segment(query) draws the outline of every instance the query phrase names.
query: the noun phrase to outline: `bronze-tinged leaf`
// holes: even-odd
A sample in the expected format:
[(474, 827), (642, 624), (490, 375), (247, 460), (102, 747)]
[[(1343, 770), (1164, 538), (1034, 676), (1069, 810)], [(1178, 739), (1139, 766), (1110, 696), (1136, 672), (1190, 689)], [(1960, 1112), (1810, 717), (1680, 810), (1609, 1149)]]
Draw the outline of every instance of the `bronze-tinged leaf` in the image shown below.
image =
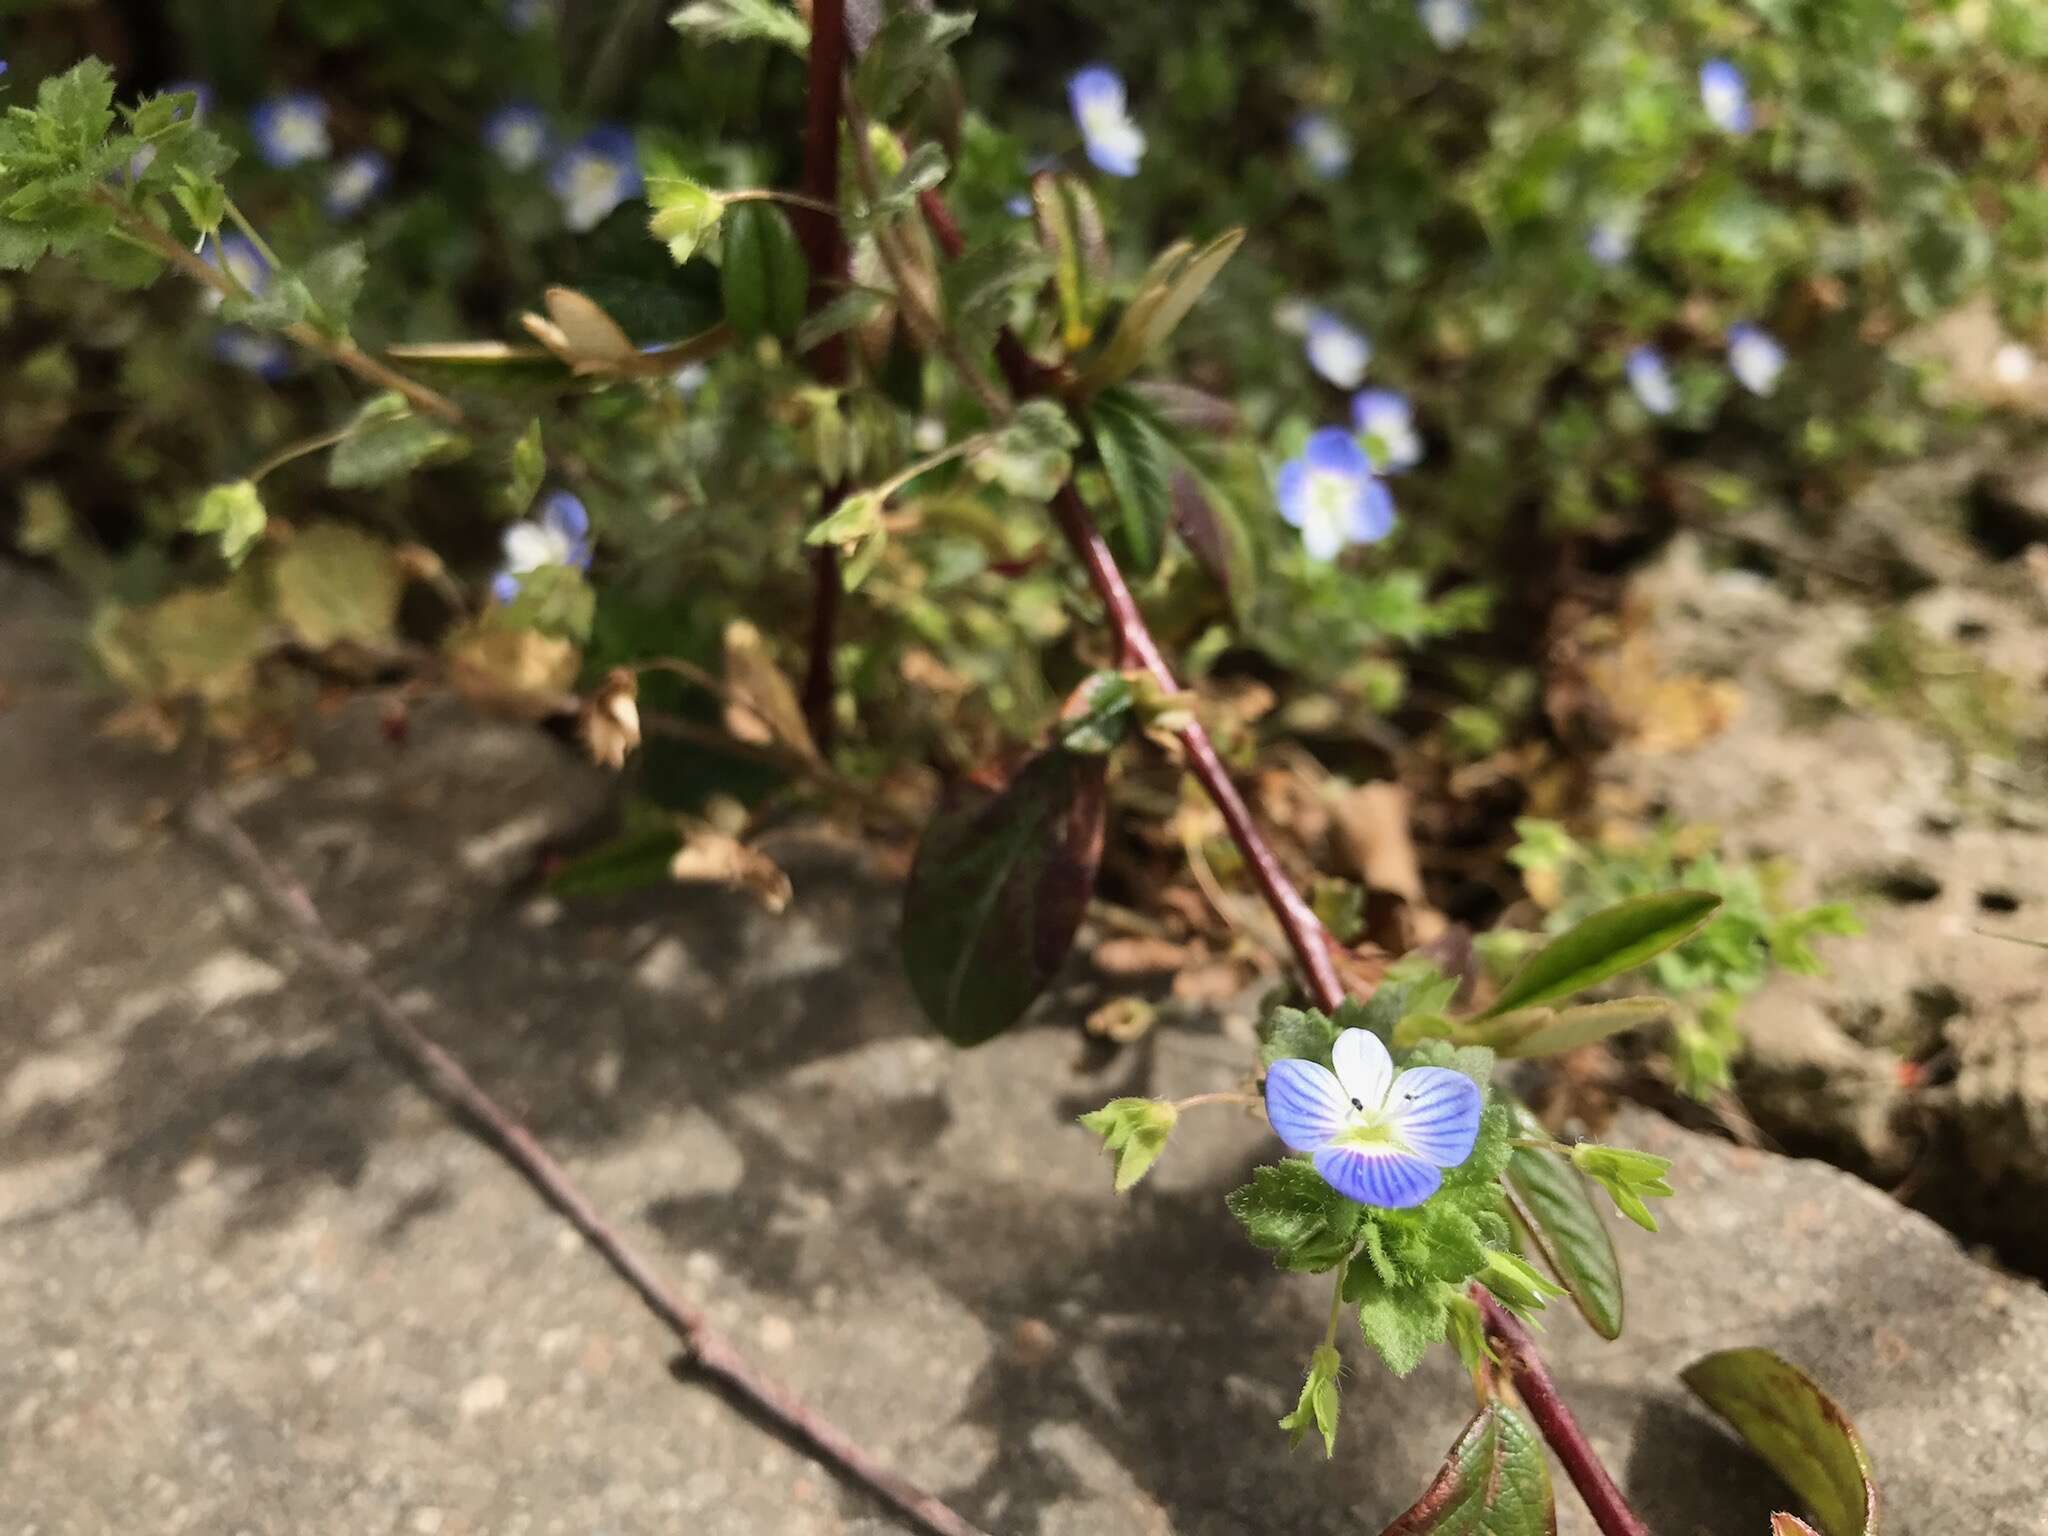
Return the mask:
[(1548, 1468), (1540, 1438), (1515, 1410), (1496, 1401), (1481, 1409), (1457, 1440), (1434, 1481), (1412, 1507), (1385, 1529), (1382, 1536), (1556, 1536), (1555, 1507)]
[(1093, 888), (1103, 840), (1105, 807), (1105, 758), (1053, 749), (1032, 759), (999, 793), (965, 783), (948, 794), (920, 842), (905, 894), (902, 949), (912, 988), (933, 1023), (956, 1045), (982, 1044), (1015, 1023), (1056, 973), (1069, 949)]
[(726, 728), (738, 739), (758, 745), (778, 745), (806, 759), (816, 761), (819, 755), (805, 720), (797, 689), (775, 660), (763, 635), (753, 624), (740, 618), (729, 622), (723, 635), (724, 673), (727, 691)]
[(1807, 1504), (1823, 1536), (1877, 1536), (1878, 1500), (1870, 1459), (1842, 1409), (1802, 1370), (1766, 1348), (1741, 1348), (1711, 1354), (1681, 1372), (1681, 1379), (1705, 1403), (1728, 1422)]
[(1787, 1513), (1779, 1512), (1772, 1515), (1772, 1536), (1822, 1536), (1813, 1527), (1797, 1517)]

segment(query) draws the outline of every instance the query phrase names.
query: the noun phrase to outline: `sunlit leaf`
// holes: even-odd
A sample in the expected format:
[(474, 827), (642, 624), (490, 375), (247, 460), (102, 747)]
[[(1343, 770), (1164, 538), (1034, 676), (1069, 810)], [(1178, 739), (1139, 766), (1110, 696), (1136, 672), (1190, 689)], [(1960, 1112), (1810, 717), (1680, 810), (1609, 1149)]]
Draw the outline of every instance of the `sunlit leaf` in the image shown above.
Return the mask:
[[(1520, 1235), (1560, 1281), (1589, 1325), (1605, 1339), (1618, 1338), (1624, 1323), (1624, 1294), (1618, 1256), (1587, 1182), (1563, 1156), (1528, 1147), (1515, 1148), (1505, 1174)], [(1517, 1118), (1517, 1136), (1548, 1139), (1545, 1129), (1525, 1105), (1503, 1096)]]
[(1709, 1355), (1682, 1372), (1684, 1383), (1711, 1408), (1723, 1417), (1807, 1504), (1823, 1536), (1877, 1536), (1878, 1500), (1871, 1464), (1857, 1434), (1839, 1407), (1805, 1372), (1767, 1349), (1746, 1347)]
[(1492, 1402), (1480, 1410), (1457, 1440), (1434, 1481), (1412, 1507), (1385, 1529), (1383, 1536), (1554, 1536), (1556, 1521), (1550, 1477), (1541, 1441), (1519, 1413), (1502, 1403)]
[(392, 638), (404, 581), (392, 549), (374, 536), (340, 523), (319, 523), (296, 532), (275, 562), (272, 577), (277, 614), (303, 644), (318, 649), (346, 641), (375, 646)]
[(1699, 929), (1720, 905), (1720, 897), (1704, 892), (1678, 890), (1651, 894), (1620, 902), (1590, 916), (1530, 957), (1479, 1018), (1486, 1019), (1555, 1002), (1627, 971), (1684, 941)]

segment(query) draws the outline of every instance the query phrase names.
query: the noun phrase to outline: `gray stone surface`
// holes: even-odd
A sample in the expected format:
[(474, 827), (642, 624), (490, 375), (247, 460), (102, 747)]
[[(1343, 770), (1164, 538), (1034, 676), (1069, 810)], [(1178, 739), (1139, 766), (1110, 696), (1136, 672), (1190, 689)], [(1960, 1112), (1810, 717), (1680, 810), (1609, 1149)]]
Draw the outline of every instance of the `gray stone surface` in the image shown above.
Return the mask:
[[(895, 972), (884, 889), (844, 849), (784, 844), (798, 898), (780, 920), (713, 893), (675, 891), (563, 910), (525, 883), (534, 851), (597, 804), (602, 785), (534, 733), (427, 710), (404, 751), (346, 710), (313, 740), (320, 775), (238, 792), (248, 830), (309, 883), (337, 930), (370, 946), (385, 977), (749, 1352), (995, 1533), (1370, 1533), (1419, 1491), (1470, 1403), (1447, 1358), (1396, 1384), (1354, 1350), (1339, 1458), (1289, 1453), (1275, 1428), (1322, 1323), (1322, 1285), (1278, 1275), (1238, 1242), (1220, 1198), (1271, 1145), (1234, 1110), (1191, 1116), (1155, 1177), (1122, 1204), (1074, 1114), (1115, 1093), (1226, 1087), (1244, 1062), (1241, 1024), (1175, 1030), (1105, 1068), (1091, 1066), (1072, 1025), (1055, 1019), (963, 1056), (926, 1035)], [(0, 850), (0, 1533), (192, 1532), (807, 1536), (888, 1530), (875, 1508), (700, 1385), (671, 1377), (672, 1342), (527, 1189), (378, 1056), (349, 1000), (294, 960), (273, 923), (204, 852), (161, 826), (174, 768), (92, 738), (101, 705), (23, 657), (20, 628), (39, 603), (0, 571)], [(1726, 1147), (1631, 1113), (1616, 1134), (1679, 1159), (1680, 1193), (1661, 1238), (1625, 1232), (1634, 1315), (1619, 1346), (1560, 1316), (1548, 1333), (1565, 1389), (1660, 1533), (1757, 1536), (1775, 1496), (1769, 1478), (1675, 1386), (1675, 1369), (1715, 1347), (1764, 1342), (1813, 1368), (1861, 1423), (1886, 1484), (1891, 1536), (2048, 1531), (2048, 1297), (1970, 1263), (1937, 1228), (1839, 1172)], [(1566, 1491), (1562, 1530), (1588, 1530)]]
[[(1730, 727), (1689, 752), (1615, 751), (1601, 770), (1627, 800), (1721, 830), (1733, 854), (1784, 861), (1794, 901), (1846, 897), (1856, 902), (1867, 934), (1823, 943), (1826, 978), (1780, 977), (1742, 1008), (1751, 1053), (1741, 1072), (1744, 1098), (1769, 1134), (1910, 1190), (1944, 1221), (2041, 1272), (2048, 1265), (2048, 952), (1986, 936), (1994, 932), (2048, 939), (2048, 715), (2040, 706), (2048, 685), (2048, 594), (2018, 558), (1989, 562), (1965, 534), (1967, 497), (1984, 461), (1968, 454), (1883, 479), (1849, 511), (1827, 555), (1919, 589), (1893, 604), (1826, 582), (1803, 592), (1804, 572), (1780, 582), (1716, 562), (1694, 538), (1681, 538), (1632, 585), (1664, 666), (1736, 683), (1744, 702)], [(1987, 699), (2006, 687), (2023, 736), (2017, 757), (1972, 753), (1872, 694), (1853, 658), (1882, 622), (1902, 615)], [(1781, 543), (1797, 532), (1766, 523)]]

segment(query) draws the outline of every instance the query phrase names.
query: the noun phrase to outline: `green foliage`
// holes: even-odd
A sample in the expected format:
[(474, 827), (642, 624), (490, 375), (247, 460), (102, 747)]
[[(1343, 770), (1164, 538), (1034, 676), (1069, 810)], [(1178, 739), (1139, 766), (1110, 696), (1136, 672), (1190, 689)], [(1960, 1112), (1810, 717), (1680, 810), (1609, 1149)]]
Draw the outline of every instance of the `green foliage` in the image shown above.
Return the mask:
[(1415, 1505), (1389, 1526), (1382, 1536), (1553, 1536), (1557, 1522), (1547, 1460), (1540, 1437), (1515, 1409), (1500, 1401), (1488, 1401), (1455, 1442), (1440, 1472)]
[(1093, 885), (1103, 837), (1104, 766), (1102, 757), (1053, 749), (1032, 759), (1002, 791), (959, 785), (923, 832), (905, 893), (901, 945), (913, 991), (933, 1024), (958, 1045), (982, 1044), (1016, 1023), (1065, 958)]
[(1138, 577), (1150, 576), (1162, 560), (1171, 513), (1170, 477), (1172, 466), (1172, 446), (1138, 399), (1126, 391), (1110, 389), (1091, 402), (1088, 415), (1093, 443), (1111, 489), (1114, 514), (1105, 519), (1112, 547), (1121, 565)]
[(1277, 1267), (1298, 1272), (1320, 1273), (1336, 1269), (1352, 1251), (1366, 1209), (1338, 1194), (1306, 1161), (1290, 1160), (1256, 1169), (1250, 1182), (1229, 1194), (1226, 1202), (1254, 1245), (1272, 1253)]
[(908, 6), (891, 8), (863, 53), (855, 72), (854, 93), (869, 115), (879, 120), (893, 117), (921, 85), (944, 67), (948, 51), (970, 32), (974, 19), (971, 14), (935, 12)]
[(1049, 401), (1031, 401), (1019, 408), (1010, 422), (968, 456), (968, 468), (976, 478), (1020, 499), (1036, 502), (1049, 501), (1071, 474), (1073, 451), (1081, 437), (1063, 409)]
[[(1561, 1154), (1537, 1146), (1519, 1145), (1514, 1149), (1505, 1173), (1519, 1249), (1540, 1258), (1563, 1286), (1590, 1327), (1609, 1340), (1620, 1336), (1624, 1318), (1624, 1290), (1618, 1255), (1585, 1180)], [(1549, 1142), (1547, 1133), (1526, 1107), (1514, 1101), (1517, 1140)]]
[(1703, 1095), (1726, 1085), (1741, 1039), (1733, 1019), (1741, 998), (1760, 987), (1776, 969), (1814, 975), (1822, 967), (1812, 939), (1861, 931), (1852, 909), (1838, 903), (1791, 909), (1778, 894), (1784, 872), (1765, 866), (1734, 864), (1719, 857), (1710, 836), (1669, 826), (1634, 845), (1611, 847), (1580, 843), (1556, 824), (1531, 819), (1516, 823), (1521, 840), (1509, 857), (1557, 897), (1547, 923), (1553, 931), (1574, 926), (1616, 903), (1652, 899), (1676, 886), (1717, 896), (1720, 904), (1693, 936), (1650, 959), (1645, 975), (1679, 1009), (1674, 1025), (1674, 1066), (1686, 1091)]
[(1674, 1192), (1664, 1176), (1671, 1171), (1671, 1160), (1648, 1153), (1581, 1142), (1571, 1148), (1570, 1158), (1577, 1170), (1603, 1187), (1623, 1215), (1648, 1231), (1655, 1232), (1658, 1226), (1646, 1203), (1648, 1198), (1670, 1197)]
[(1297, 1448), (1312, 1427), (1323, 1437), (1327, 1459), (1333, 1456), (1339, 1417), (1339, 1381), (1342, 1369), (1341, 1358), (1334, 1346), (1324, 1344), (1315, 1349), (1296, 1408), (1279, 1421), (1279, 1427), (1289, 1432), (1291, 1445)]
[(1842, 1411), (1806, 1373), (1769, 1350), (1748, 1347), (1706, 1356), (1681, 1373), (1687, 1386), (1726, 1421), (1781, 1475), (1813, 1512), (1823, 1536), (1876, 1536), (1878, 1503), (1870, 1461), (1854, 1428)]
[(187, 521), (186, 527), (194, 533), (215, 535), (218, 540), (222, 556), (231, 567), (237, 567), (262, 537), (267, 523), (267, 515), (256, 486), (248, 480), (239, 480), (211, 488), (201, 496)]
[(778, 44), (801, 54), (808, 52), (809, 30), (803, 19), (775, 0), (693, 0), (672, 14), (670, 23), (687, 36), (707, 41), (736, 42), (760, 40)]
[(721, 277), (724, 312), (727, 323), (742, 337), (772, 336), (791, 340), (802, 320), (809, 283), (809, 269), (788, 217), (772, 204), (756, 201), (729, 205), (724, 217)]
[(1491, 1018), (1544, 1006), (1579, 993), (1638, 966), (1681, 943), (1700, 929), (1721, 903), (1710, 893), (1680, 889), (1658, 891), (1626, 899), (1590, 914), (1527, 959), (1480, 1017)]
[(408, 475), (420, 467), (461, 457), (470, 450), (468, 441), (461, 433), (418, 413), (396, 392), (375, 396), (360, 408), (333, 449), (328, 462), (328, 484), (338, 488), (363, 488), (381, 485)]
[(1131, 1097), (1112, 1100), (1100, 1109), (1080, 1116), (1080, 1123), (1103, 1138), (1104, 1148), (1116, 1161), (1115, 1189), (1121, 1195), (1143, 1178), (1162, 1153), (1178, 1117), (1176, 1107), (1168, 1101)]
[(303, 644), (318, 650), (344, 641), (373, 646), (391, 639), (404, 581), (388, 546), (368, 534), (340, 523), (321, 523), (295, 532), (277, 559), (272, 575), (277, 615)]

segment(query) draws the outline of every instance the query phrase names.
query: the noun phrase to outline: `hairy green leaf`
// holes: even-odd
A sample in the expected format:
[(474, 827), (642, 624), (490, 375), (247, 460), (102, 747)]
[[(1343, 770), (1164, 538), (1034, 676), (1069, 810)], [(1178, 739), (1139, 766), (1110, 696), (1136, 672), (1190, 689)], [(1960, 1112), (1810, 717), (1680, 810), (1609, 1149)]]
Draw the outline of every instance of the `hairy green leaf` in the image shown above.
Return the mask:
[(272, 574), (277, 614), (302, 643), (317, 650), (344, 641), (375, 645), (391, 638), (402, 590), (403, 578), (390, 548), (377, 538), (345, 524), (319, 523), (296, 533), (276, 561)]
[(862, 55), (855, 72), (854, 94), (871, 119), (883, 121), (893, 116), (924, 82), (945, 66), (947, 51), (973, 28), (973, 15), (940, 13), (905, 5), (892, 8)]
[(330, 455), (327, 482), (336, 488), (359, 488), (382, 484), (401, 477), (426, 464), (458, 458), (468, 451), (468, 439), (444, 425), (415, 413), (402, 396), (389, 392), (365, 402)]
[(1324, 1272), (1335, 1268), (1351, 1252), (1365, 1209), (1336, 1192), (1306, 1161), (1290, 1160), (1256, 1169), (1249, 1183), (1232, 1192), (1225, 1201), (1253, 1244), (1274, 1254), (1274, 1262), (1281, 1269), (1304, 1272)]
[(784, 46), (801, 55), (808, 53), (810, 31), (803, 18), (773, 0), (696, 0), (671, 14), (670, 24), (686, 35), (709, 41), (766, 41)]

